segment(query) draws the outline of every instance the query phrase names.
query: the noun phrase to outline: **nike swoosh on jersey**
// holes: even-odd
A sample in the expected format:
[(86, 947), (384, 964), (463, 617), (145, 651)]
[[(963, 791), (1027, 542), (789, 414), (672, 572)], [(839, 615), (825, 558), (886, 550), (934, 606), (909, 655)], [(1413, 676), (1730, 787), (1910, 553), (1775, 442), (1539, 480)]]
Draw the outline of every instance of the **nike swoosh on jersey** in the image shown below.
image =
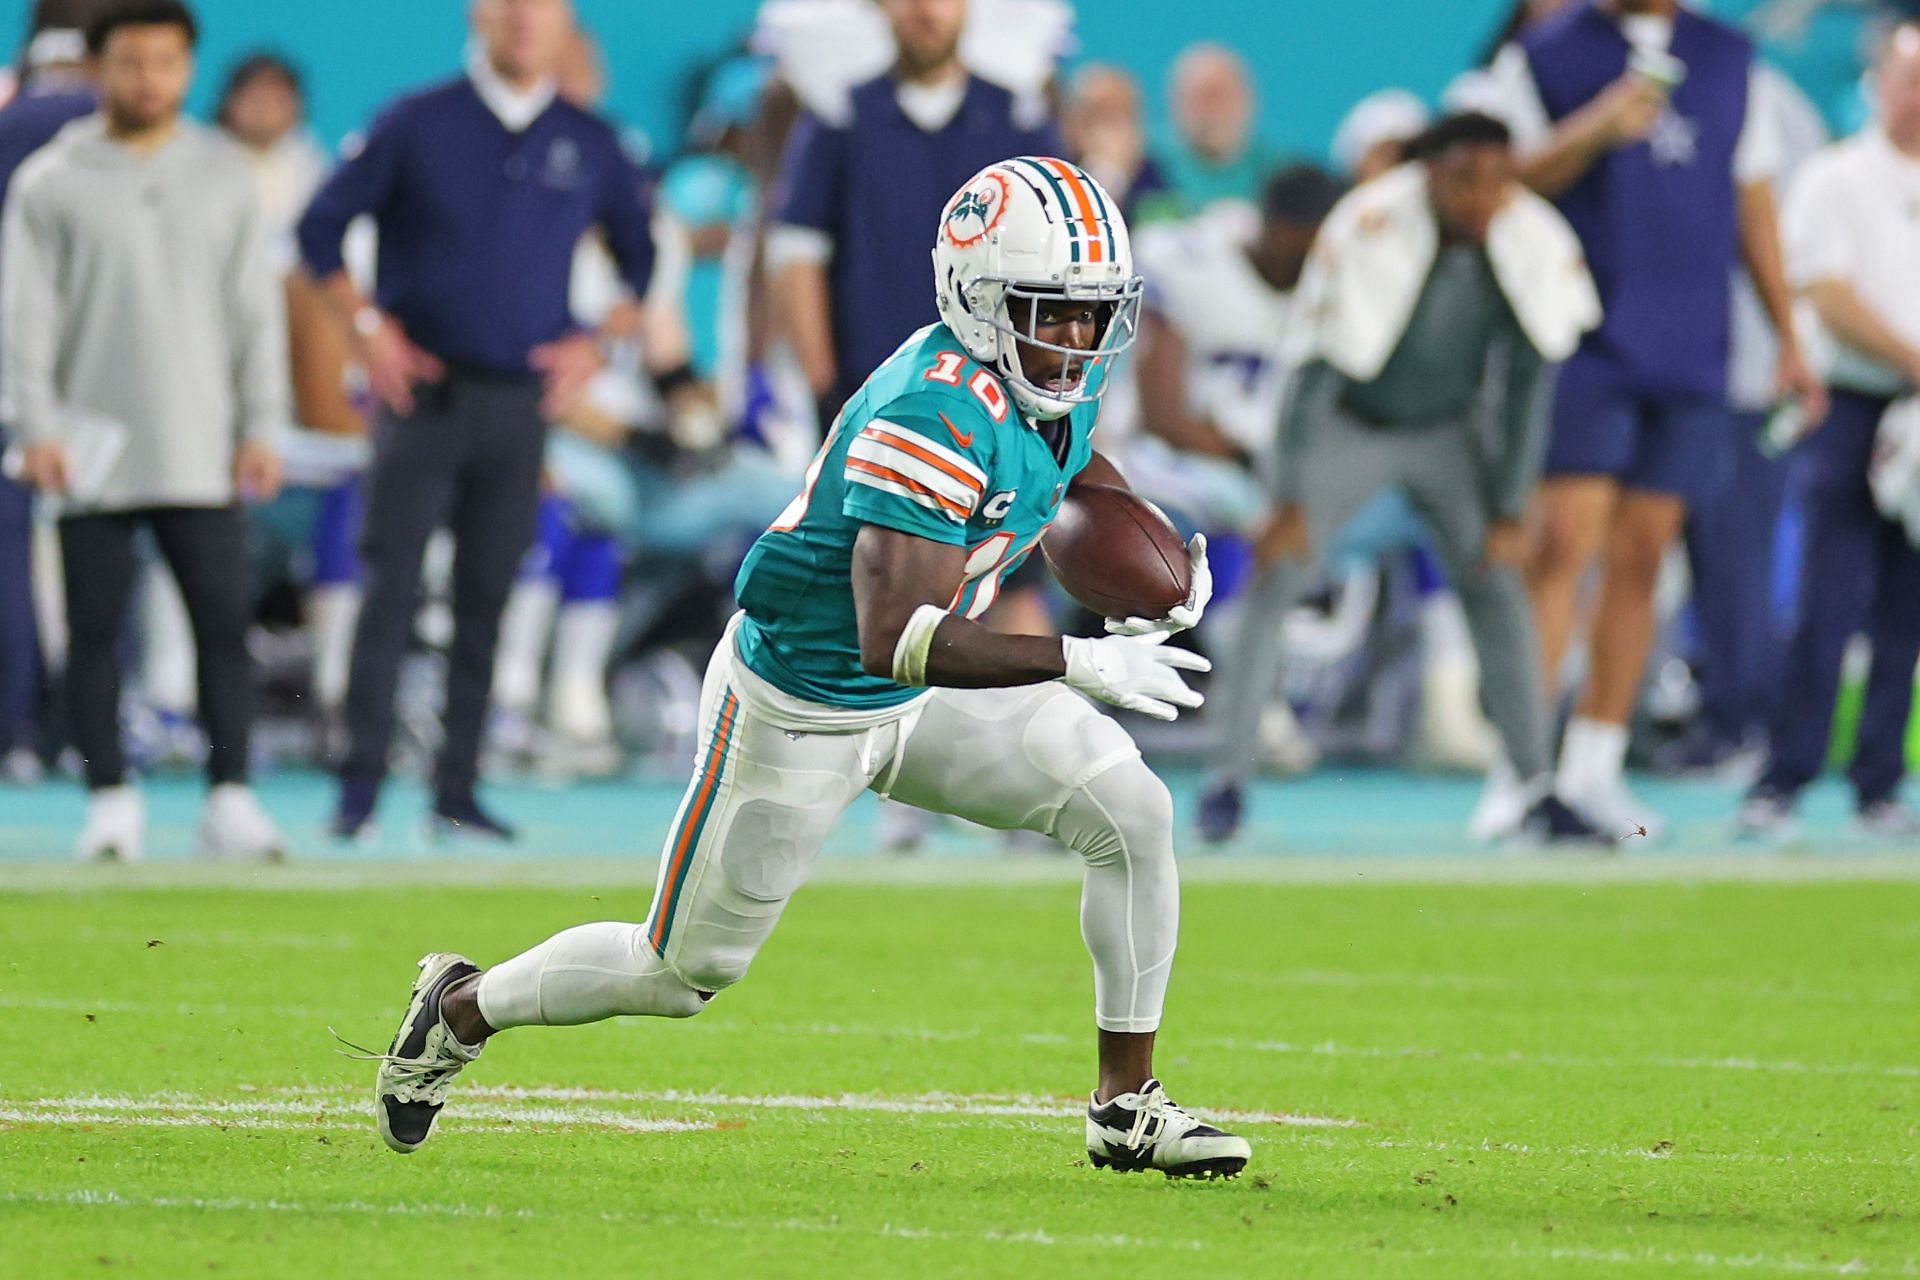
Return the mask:
[(969, 448), (973, 444), (975, 437), (974, 433), (963, 434), (943, 412), (939, 416), (957, 443), (963, 448)]

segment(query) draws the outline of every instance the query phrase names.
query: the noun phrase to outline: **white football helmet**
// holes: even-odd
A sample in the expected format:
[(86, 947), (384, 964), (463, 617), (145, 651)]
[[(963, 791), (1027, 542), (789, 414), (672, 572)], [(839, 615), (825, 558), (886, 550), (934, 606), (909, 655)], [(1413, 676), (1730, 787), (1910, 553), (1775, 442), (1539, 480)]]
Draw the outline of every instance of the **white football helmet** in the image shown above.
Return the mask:
[[(933, 252), (938, 312), (976, 360), (1002, 377), (1023, 412), (1036, 420), (1054, 419), (1100, 397), (1108, 378), (1089, 388), (1093, 368), (1130, 347), (1135, 340), (1143, 283), (1134, 270), (1128, 231), (1115, 200), (1079, 166), (1051, 157), (1018, 157), (991, 165), (964, 184), (945, 207)], [(1064, 299), (1099, 303), (1103, 320), (1093, 348), (1085, 351), (1041, 341), (1033, 334), (1041, 302)], [(1059, 379), (1042, 386), (1027, 378), (1018, 353), (1020, 344), (1057, 353), (1067, 358)], [(1017, 325), (1008, 303), (1017, 298), (1031, 301)]]

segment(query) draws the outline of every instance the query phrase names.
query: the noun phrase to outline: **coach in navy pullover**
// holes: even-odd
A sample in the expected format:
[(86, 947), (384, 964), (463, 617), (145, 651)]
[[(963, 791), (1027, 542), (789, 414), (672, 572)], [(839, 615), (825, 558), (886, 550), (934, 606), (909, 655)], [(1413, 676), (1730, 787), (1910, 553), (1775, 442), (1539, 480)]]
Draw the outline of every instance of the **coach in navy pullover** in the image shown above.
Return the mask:
[(400, 323), (414, 343), (443, 361), (504, 373), (529, 371), (532, 349), (576, 329), (568, 307), (568, 286), (574, 251), (583, 234), (598, 225), (635, 296), (644, 294), (654, 254), (641, 179), (607, 122), (556, 97), (522, 130), (512, 131), (485, 101), (471, 74), (402, 98), (376, 119), (361, 150), (339, 166), (315, 197), (298, 228), (301, 255), (311, 273), (322, 280), (342, 270), (342, 241), (348, 225), (359, 214), (373, 214), (379, 226), (376, 305)]
[[(394, 694), (409, 636), (424, 548), (442, 523), (455, 536), (454, 637), (449, 651), (442, 748), (435, 775), (435, 831), (509, 839), (513, 831), (479, 809), (474, 793), (500, 615), (534, 530), (546, 423), (562, 416), (599, 367), (598, 347), (569, 314), (569, 285), (575, 249), (597, 227), (636, 297), (644, 294), (654, 255), (641, 177), (605, 121), (558, 97), (555, 74), (574, 26), (570, 0), (480, 0), (473, 8), (475, 43), (465, 76), (403, 98), (378, 117), (361, 148), (319, 190), (297, 231), (304, 263), (351, 321), (372, 386), (386, 408), (376, 421), (361, 543), (367, 581), (356, 632), (345, 714), (350, 740), (333, 828), (340, 837), (356, 837), (372, 816), (394, 728)], [(379, 235), (375, 300), (367, 304), (342, 270), (341, 242), (349, 222), (363, 213), (376, 219)]]
[[(27, 486), (0, 475), (0, 776), (37, 777), (35, 718), (40, 672), (40, 642), (36, 623), (31, 569), (32, 493)], [(96, 7), (78, 3), (55, 5), (42, 3), (36, 12), (37, 25), (28, 46), (24, 84), (19, 94), (0, 111), (0, 205), (19, 166), (69, 123), (97, 110), (99, 93), (84, 71), (84, 38), (79, 27)], [(0, 447), (4, 447), (6, 423), (0, 421)]]

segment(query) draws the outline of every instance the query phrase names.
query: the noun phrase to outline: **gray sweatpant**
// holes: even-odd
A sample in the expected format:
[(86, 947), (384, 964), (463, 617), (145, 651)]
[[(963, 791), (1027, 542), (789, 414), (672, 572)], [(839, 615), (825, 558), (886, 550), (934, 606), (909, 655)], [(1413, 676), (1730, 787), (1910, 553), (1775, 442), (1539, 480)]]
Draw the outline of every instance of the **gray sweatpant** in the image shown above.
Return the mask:
[[(1402, 489), (1431, 531), (1440, 560), (1463, 607), (1480, 661), (1482, 703), (1521, 779), (1535, 778), (1550, 769), (1543, 687), (1528, 598), (1513, 566), (1484, 566), (1481, 553), (1492, 511), (1479, 439), (1470, 424), (1455, 422), (1392, 428), (1369, 427), (1335, 411), (1318, 424), (1301, 458), (1299, 492), (1316, 556), (1333, 545), (1341, 530), (1370, 499), (1392, 486)], [(1217, 730), (1214, 765), (1217, 780), (1243, 783), (1257, 771), (1258, 721), (1280, 678), (1283, 657), (1279, 640), (1282, 619), (1317, 579), (1314, 564), (1287, 560), (1265, 570), (1250, 591), (1217, 688), (1208, 696)]]

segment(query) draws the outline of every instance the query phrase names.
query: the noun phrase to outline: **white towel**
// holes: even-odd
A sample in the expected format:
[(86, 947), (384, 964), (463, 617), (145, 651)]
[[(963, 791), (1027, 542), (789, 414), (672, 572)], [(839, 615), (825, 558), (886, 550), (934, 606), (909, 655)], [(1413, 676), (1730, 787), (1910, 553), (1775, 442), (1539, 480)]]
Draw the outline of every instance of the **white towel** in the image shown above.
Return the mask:
[[(1365, 383), (1377, 378), (1401, 340), (1440, 249), (1439, 226), (1428, 198), (1425, 166), (1415, 163), (1402, 166), (1354, 190), (1337, 205), (1320, 230), (1299, 288), (1308, 322), (1295, 353), (1300, 359), (1323, 358), (1348, 377)], [(1576, 234), (1551, 204), (1517, 185), (1513, 197), (1491, 224), (1487, 248), (1495, 278), (1529, 340), (1546, 359), (1558, 362), (1573, 354), (1582, 334), (1599, 324), (1602, 308)]]
[(1907, 397), (1892, 404), (1881, 418), (1869, 467), (1869, 482), (1876, 506), (1886, 518), (1902, 525), (1910, 542), (1920, 548), (1920, 397)]

